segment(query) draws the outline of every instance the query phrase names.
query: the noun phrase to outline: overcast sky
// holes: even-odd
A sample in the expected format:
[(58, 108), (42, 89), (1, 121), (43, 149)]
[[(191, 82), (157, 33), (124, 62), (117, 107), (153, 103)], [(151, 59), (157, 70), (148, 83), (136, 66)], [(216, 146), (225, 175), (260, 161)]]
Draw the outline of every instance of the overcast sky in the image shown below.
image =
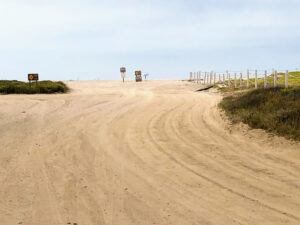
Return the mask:
[(187, 77), (188, 71), (201, 70), (213, 70), (218, 71), (248, 69), (269, 69), (273, 68), (284, 69), (293, 69), (300, 68), (300, 0), (156, 0), (4, 0), (0, 0), (0, 79), (25, 79), (28, 72), (38, 72), (42, 79), (66, 80), (71, 79), (119, 79), (119, 67), (125, 65), (132, 78), (134, 69), (139, 68), (144, 72), (148, 72), (153, 78), (160, 79), (180, 78)]

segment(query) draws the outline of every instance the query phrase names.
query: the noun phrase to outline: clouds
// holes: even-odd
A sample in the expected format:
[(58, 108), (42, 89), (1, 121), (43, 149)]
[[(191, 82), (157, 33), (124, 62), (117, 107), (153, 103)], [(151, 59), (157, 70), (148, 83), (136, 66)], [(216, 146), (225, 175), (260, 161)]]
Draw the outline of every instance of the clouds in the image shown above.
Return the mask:
[[(105, 1), (87, 0), (66, 0), (62, 1), (54, 0), (0, 0), (0, 28), (1, 32), (0, 39), (0, 69), (7, 71), (15, 71), (15, 73), (26, 73), (29, 68), (34, 68), (45, 73), (48, 78), (57, 79), (53, 74), (54, 67), (65, 74), (82, 71), (90, 71), (89, 74), (102, 72), (103, 79), (109, 79), (119, 78), (117, 73), (119, 65), (126, 64), (130, 67), (143, 67), (156, 75), (168, 77), (183, 75), (192, 68), (232, 67), (251, 66), (259, 65), (254, 58), (258, 54), (264, 55), (259, 63), (263, 66), (273, 66), (278, 60), (271, 61), (263, 58), (273, 56), (278, 51), (283, 53), (282, 64), (294, 65), (300, 49), (297, 39), (300, 35), (300, 17), (298, 13), (300, 6), (299, 1), (265, 0), (247, 0), (243, 1), (233, 0), (218, 1), (214, 0), (207, 1), (185, 0), (161, 1), (154, 0), (150, 1), (124, 0)], [(229, 59), (222, 59), (227, 53), (234, 55)], [(166, 67), (174, 68), (174, 71), (167, 73)], [(285, 53), (284, 49), (289, 49), (289, 54)], [(86, 78), (95, 78), (87, 74)]]

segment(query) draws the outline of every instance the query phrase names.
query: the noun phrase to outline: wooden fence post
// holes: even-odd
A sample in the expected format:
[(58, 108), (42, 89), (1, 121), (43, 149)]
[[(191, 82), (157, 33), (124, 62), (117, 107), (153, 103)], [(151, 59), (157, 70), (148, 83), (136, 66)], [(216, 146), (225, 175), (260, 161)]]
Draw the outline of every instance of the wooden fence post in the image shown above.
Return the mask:
[(288, 88), (289, 85), (288, 84), (289, 72), (290, 71), (286, 70), (285, 75), (285, 88)]
[(241, 71), (240, 76), (240, 87), (242, 87), (243, 81), (243, 73)]
[(266, 90), (267, 86), (267, 70), (265, 70), (264, 79), (264, 87)]
[(257, 70), (255, 70), (255, 89), (259, 88), (258, 87), (258, 79), (257, 74), (258, 76)]
[(209, 84), (210, 78), (210, 72), (207, 72), (207, 84)]
[(247, 88), (249, 88), (249, 79), (250, 73), (248, 68), (247, 73)]
[(272, 69), (272, 73), (273, 83), (273, 87), (275, 87), (275, 71), (276, 70)]
[(209, 84), (210, 77), (210, 73), (208, 71), (207, 73), (207, 84)]
[(237, 88), (237, 73), (235, 71), (234, 78), (234, 88)]
[(199, 71), (199, 82), (201, 85), (201, 71)]
[(209, 84), (210, 76), (210, 72), (207, 72), (207, 84)]
[(226, 71), (227, 83), (230, 88), (230, 82), (229, 73), (227, 69)]
[(277, 87), (277, 76), (278, 78), (277, 70), (275, 70), (274, 77), (274, 87)]
[(273, 68), (272, 70), (273, 83), (273, 87), (276, 87), (276, 79), (275, 76), (276, 78), (275, 71)]
[(214, 85), (216, 82), (216, 73), (214, 73)]
[(201, 83), (201, 71), (199, 71), (199, 83)]

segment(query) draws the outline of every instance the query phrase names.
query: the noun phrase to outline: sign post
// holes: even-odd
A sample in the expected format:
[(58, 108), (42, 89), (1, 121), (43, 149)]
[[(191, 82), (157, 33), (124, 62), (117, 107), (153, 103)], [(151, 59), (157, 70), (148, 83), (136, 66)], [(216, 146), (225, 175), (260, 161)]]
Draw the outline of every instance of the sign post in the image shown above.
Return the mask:
[(31, 73), (29, 74), (28, 75), (28, 80), (31, 87), (31, 82), (35, 81), (36, 82), (36, 86), (39, 79), (39, 75), (36, 73)]
[(121, 77), (123, 81), (123, 84), (125, 82), (126, 70), (126, 68), (125, 67), (121, 67), (120, 70), (121, 73)]
[(136, 82), (142, 82), (142, 72), (140, 70), (136, 70), (135, 72), (135, 76)]
[(147, 73), (143, 75), (145, 80), (147, 80), (147, 77), (150, 75)]

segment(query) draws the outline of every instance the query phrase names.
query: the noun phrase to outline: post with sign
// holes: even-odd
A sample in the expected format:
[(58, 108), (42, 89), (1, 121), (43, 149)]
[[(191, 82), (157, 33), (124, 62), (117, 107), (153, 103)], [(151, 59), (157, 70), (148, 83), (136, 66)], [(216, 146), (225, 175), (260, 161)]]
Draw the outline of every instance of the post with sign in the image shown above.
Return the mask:
[(123, 81), (123, 84), (125, 82), (126, 70), (126, 68), (125, 67), (121, 67), (120, 70), (121, 73), (121, 77)]
[(135, 78), (136, 82), (142, 82), (142, 71), (140, 70), (136, 70), (135, 73)]
[(147, 80), (147, 77), (150, 75), (147, 73), (143, 75), (145, 80)]
[(39, 75), (35, 73), (31, 73), (29, 74), (28, 75), (28, 79), (30, 86), (31, 84), (31, 82), (35, 81), (36, 83), (36, 85), (39, 79)]

